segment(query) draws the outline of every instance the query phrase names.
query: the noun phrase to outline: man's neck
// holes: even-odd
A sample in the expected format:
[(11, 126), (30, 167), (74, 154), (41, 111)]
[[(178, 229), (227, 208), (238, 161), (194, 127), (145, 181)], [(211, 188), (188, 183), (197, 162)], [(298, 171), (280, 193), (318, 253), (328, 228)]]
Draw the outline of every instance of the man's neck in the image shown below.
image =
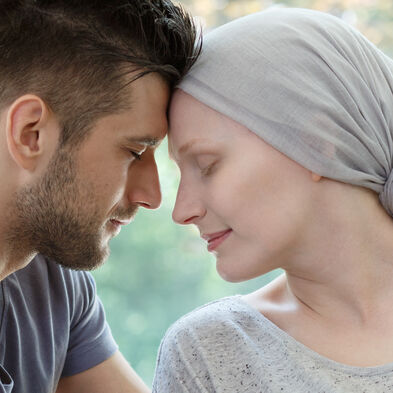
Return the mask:
[(21, 269), (28, 265), (34, 257), (35, 257), (36, 253), (31, 253), (25, 252), (21, 250), (17, 250), (17, 247), (13, 247), (13, 250), (8, 249), (3, 244), (2, 248), (0, 243), (0, 281), (1, 281), (8, 276), (16, 271)]

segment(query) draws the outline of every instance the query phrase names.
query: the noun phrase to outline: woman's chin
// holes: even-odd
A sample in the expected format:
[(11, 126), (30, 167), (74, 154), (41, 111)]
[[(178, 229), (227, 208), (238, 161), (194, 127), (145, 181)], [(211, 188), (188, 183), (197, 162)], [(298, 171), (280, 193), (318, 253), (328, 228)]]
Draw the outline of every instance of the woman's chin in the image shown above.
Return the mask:
[(220, 276), (223, 279), (228, 282), (235, 283), (246, 281), (253, 278), (255, 277), (248, 277), (248, 276), (244, 274), (247, 272), (245, 272), (240, 269), (235, 269), (234, 270), (232, 266), (224, 266), (217, 261), (216, 268), (217, 272)]
[(235, 283), (242, 282), (254, 279), (267, 273), (274, 269), (257, 262), (255, 264), (251, 263), (248, 265), (239, 261), (238, 259), (234, 260), (230, 260), (221, 256), (222, 257), (216, 257), (216, 269), (221, 278), (228, 282)]

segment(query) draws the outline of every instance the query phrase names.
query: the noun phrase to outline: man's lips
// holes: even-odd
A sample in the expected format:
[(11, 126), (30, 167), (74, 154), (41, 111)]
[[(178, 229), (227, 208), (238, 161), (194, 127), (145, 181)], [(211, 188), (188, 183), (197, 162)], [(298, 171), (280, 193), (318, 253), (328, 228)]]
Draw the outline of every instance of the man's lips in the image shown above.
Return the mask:
[(132, 220), (133, 219), (122, 220), (114, 219), (110, 219), (111, 222), (115, 225), (121, 226), (128, 225)]
[(210, 234), (205, 234), (201, 235), (202, 238), (208, 242), (208, 251), (212, 251), (216, 249), (230, 234), (232, 231), (232, 229), (228, 229), (226, 230)]

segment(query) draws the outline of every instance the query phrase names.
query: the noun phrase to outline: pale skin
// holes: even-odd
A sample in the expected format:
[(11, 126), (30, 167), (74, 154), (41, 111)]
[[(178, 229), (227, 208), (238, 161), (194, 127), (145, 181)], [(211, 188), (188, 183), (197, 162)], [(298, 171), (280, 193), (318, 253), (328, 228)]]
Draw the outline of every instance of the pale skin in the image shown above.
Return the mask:
[(170, 130), (169, 137), (170, 153), (180, 168), (181, 179), (172, 218), (179, 224), (195, 224), (203, 234), (232, 229), (230, 236), (214, 250), (219, 274), (228, 281), (241, 281), (253, 278), (277, 268), (283, 268), (285, 273), (265, 287), (242, 297), (248, 304), (259, 311), (279, 327), (297, 340), (323, 356), (346, 365), (363, 367), (376, 366), (393, 362), (393, 342), (391, 332), (393, 328), (393, 218), (388, 215), (379, 202), (378, 195), (372, 191), (325, 178), (299, 165), (274, 149), (243, 126), (210, 108), (178, 89), (172, 100), (170, 112)]
[[(81, 146), (76, 156), (78, 172), (81, 179), (85, 179), (97, 190), (102, 221), (100, 236), (102, 248), (108, 247), (108, 242), (113, 236), (113, 230), (108, 222), (112, 212), (120, 208), (125, 209), (131, 205), (152, 209), (158, 207), (162, 199), (154, 153), (156, 148), (167, 133), (166, 109), (169, 97), (169, 88), (157, 75), (149, 74), (133, 83), (130, 88), (133, 105), (131, 109), (112, 115), (108, 115), (98, 120), (91, 133)], [(7, 216), (6, 206), (12, 202), (12, 194), (27, 184), (34, 184), (47, 170), (48, 164), (58, 145), (60, 130), (56, 117), (40, 97), (31, 94), (27, 94), (17, 99), (3, 110), (0, 115), (0, 126), (2, 133), (0, 140), (0, 176), (2, 176), (2, 186), (0, 190), (0, 276), (1, 280), (29, 263), (37, 252), (20, 244), (15, 248), (6, 243), (7, 228), (12, 225), (12, 218)], [(56, 393), (108, 393), (146, 393), (150, 391), (121, 354), (118, 352), (110, 358), (98, 365), (78, 374), (61, 379)], [(141, 160), (135, 158), (135, 154), (142, 154)]]

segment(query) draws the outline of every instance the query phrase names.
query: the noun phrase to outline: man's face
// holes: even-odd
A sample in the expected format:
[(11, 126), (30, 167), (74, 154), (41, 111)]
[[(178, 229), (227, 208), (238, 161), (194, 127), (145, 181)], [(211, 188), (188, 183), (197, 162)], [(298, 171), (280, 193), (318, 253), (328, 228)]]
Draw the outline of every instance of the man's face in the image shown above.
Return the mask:
[(139, 207), (156, 208), (161, 204), (161, 193), (154, 153), (158, 143), (165, 137), (167, 130), (166, 112), (169, 96), (169, 88), (157, 75), (149, 74), (130, 84), (130, 93), (131, 109), (99, 119), (87, 137), (78, 147), (67, 146), (59, 149), (48, 166), (46, 173), (38, 182), (19, 191), (15, 199), (13, 216), (17, 221), (12, 230), (10, 240), (32, 252), (39, 252), (55, 260), (60, 264), (69, 268), (89, 270), (99, 266), (109, 254), (108, 241), (119, 232), (121, 226), (129, 223)]

